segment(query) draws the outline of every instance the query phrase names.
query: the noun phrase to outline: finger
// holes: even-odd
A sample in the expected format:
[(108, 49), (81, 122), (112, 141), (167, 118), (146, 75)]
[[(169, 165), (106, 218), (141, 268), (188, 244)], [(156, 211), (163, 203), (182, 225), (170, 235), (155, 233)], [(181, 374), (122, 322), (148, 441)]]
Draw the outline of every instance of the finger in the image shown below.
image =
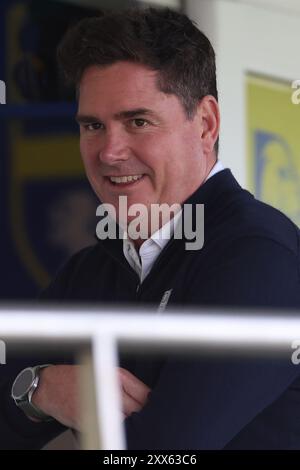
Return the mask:
[(122, 386), (125, 392), (136, 400), (143, 406), (147, 400), (148, 395), (151, 389), (139, 379), (125, 369), (119, 368), (119, 374)]
[(126, 417), (130, 416), (133, 412), (137, 412), (141, 410), (142, 409), (142, 405), (135, 400), (129, 395), (124, 392), (122, 394), (122, 411), (125, 415)]
[(142, 404), (146, 402), (148, 395), (150, 391), (150, 388), (139, 379), (132, 374), (128, 371), (123, 372), (123, 386), (126, 392)]

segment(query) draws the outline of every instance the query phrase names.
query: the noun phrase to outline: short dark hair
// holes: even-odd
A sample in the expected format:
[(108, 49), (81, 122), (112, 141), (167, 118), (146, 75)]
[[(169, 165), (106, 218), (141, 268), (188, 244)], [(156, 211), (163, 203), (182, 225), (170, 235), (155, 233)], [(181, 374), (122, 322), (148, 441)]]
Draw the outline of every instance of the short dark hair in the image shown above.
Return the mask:
[(176, 95), (182, 103), (188, 118), (193, 118), (198, 103), (205, 95), (213, 95), (218, 101), (216, 78), (215, 53), (209, 40), (186, 15), (166, 8), (160, 9), (148, 8), (146, 9), (132, 9), (119, 12), (108, 12), (96, 17), (83, 19), (66, 33), (58, 49), (58, 60), (67, 81), (77, 87), (86, 68), (93, 65), (106, 66), (119, 61), (129, 61), (142, 64), (158, 72), (158, 87), (163, 93)]

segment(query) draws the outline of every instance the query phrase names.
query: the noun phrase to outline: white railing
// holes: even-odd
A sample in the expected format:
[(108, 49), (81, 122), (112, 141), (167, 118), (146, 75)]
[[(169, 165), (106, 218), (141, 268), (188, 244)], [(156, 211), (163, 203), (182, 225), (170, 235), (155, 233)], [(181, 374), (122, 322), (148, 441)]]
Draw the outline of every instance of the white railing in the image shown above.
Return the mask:
[[(85, 400), (84, 406), (85, 414), (83, 421), (86, 439), (84, 443), (84, 448), (125, 449), (125, 440), (121, 412), (121, 397), (119, 391), (116, 369), (118, 365), (118, 349), (121, 345), (123, 349), (129, 346), (138, 353), (146, 347), (153, 348), (159, 347), (170, 352), (192, 348), (199, 355), (203, 350), (208, 351), (224, 350), (241, 353), (254, 352), (259, 355), (272, 352), (288, 354), (291, 359), (300, 356), (300, 314), (293, 315), (283, 312), (272, 316), (263, 312), (237, 312), (233, 315), (225, 311), (193, 311), (182, 314), (175, 312), (161, 315), (143, 310), (132, 313), (128, 311), (95, 310), (57, 309), (0, 309), (0, 339), (11, 347), (17, 346), (22, 355), (29, 350), (32, 357), (33, 347), (50, 347), (55, 342), (57, 349), (62, 345), (81, 352), (90, 374), (84, 381), (86, 385), (84, 388)], [(295, 355), (299, 347), (299, 356)]]

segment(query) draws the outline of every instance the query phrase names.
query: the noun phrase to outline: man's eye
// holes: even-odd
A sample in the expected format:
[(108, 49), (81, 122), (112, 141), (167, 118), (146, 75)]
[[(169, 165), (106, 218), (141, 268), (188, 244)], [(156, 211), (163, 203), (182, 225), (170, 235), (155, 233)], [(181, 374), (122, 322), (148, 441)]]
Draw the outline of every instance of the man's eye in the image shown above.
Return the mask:
[(133, 119), (132, 122), (133, 127), (137, 128), (141, 128), (146, 126), (148, 123), (149, 122), (144, 119), (139, 118)]
[(98, 130), (102, 128), (102, 124), (100, 123), (92, 123), (84, 125), (84, 129), (88, 131), (94, 131)]

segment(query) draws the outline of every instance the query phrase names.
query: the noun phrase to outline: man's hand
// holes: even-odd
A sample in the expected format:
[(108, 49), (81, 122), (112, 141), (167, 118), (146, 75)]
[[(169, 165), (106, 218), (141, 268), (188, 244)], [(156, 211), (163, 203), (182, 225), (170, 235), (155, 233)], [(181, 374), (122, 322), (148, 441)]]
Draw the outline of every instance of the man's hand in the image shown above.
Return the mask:
[(147, 401), (149, 392), (152, 390), (140, 380), (127, 370), (122, 368), (118, 368), (122, 397), (122, 411), (125, 418), (129, 417), (133, 412), (139, 411), (143, 408)]
[[(51, 416), (64, 425), (74, 429), (80, 430), (80, 417), (79, 406), (80, 402), (79, 391), (80, 369), (81, 366), (58, 365), (56, 366), (50, 366), (40, 371), (41, 372), (39, 385), (37, 391), (33, 393), (32, 402), (47, 414)], [(146, 403), (150, 388), (128, 371), (118, 367), (118, 374), (120, 383), (122, 398), (122, 411), (125, 418), (129, 416), (134, 412), (140, 411)]]

